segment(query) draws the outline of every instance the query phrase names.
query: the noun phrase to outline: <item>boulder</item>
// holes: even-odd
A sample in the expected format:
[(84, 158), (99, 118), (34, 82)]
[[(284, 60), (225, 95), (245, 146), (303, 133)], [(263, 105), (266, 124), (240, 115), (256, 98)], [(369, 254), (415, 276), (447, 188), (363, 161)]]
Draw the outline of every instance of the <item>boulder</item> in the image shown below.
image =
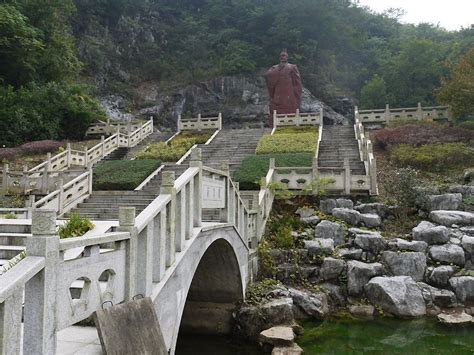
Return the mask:
[(384, 310), (400, 317), (419, 317), (426, 314), (426, 308), (422, 293), (420, 289), (410, 276), (396, 276), (394, 277), (376, 277), (370, 280), (364, 288), (368, 298), (373, 304), (381, 306)]
[(327, 239), (317, 238), (313, 240), (306, 240), (304, 241), (304, 245), (305, 247), (308, 251), (309, 256), (322, 256), (331, 255), (334, 250), (334, 241), (331, 239)]
[(449, 283), (456, 295), (458, 300), (463, 303), (474, 303), (474, 276), (460, 276), (458, 277), (452, 277), (449, 281)]
[(363, 251), (362, 249), (350, 248), (341, 248), (336, 250), (337, 255), (342, 258), (346, 259), (357, 260), (361, 260)]
[(456, 295), (451, 291), (444, 289), (439, 289), (422, 282), (419, 282), (418, 285), (421, 289), (423, 297), (427, 306), (433, 307), (436, 306), (443, 308), (450, 307), (455, 307), (457, 303), (456, 300)]
[(296, 210), (296, 215), (297, 213), (300, 217), (301, 218), (305, 218), (310, 217), (314, 215), (315, 211), (313, 208), (307, 207), (301, 207)]
[(359, 223), (364, 226), (369, 228), (376, 227), (382, 225), (382, 220), (380, 216), (376, 214), (364, 213), (366, 214), (360, 214), (360, 219)]
[(324, 293), (328, 296), (328, 299), (331, 305), (335, 307), (342, 307), (346, 305), (347, 301), (347, 295), (346, 288), (332, 283), (327, 282), (319, 285)]
[(429, 254), (431, 258), (435, 261), (442, 263), (449, 264), (454, 264), (462, 267), (465, 263), (465, 256), (463, 248), (459, 246), (451, 244), (445, 244), (443, 245), (437, 245), (429, 247)]
[(460, 211), (456, 211), (440, 210), (438, 211), (433, 211), (429, 214), (429, 218), (436, 223), (447, 226), (457, 225), (464, 226), (474, 225), (474, 213), (470, 212)]
[(418, 224), (418, 226), (412, 229), (413, 239), (417, 241), (423, 241), (429, 244), (443, 244), (449, 241), (449, 231), (447, 227), (443, 226), (437, 226), (427, 221), (423, 221)]
[(443, 265), (444, 266), (439, 266), (434, 268), (430, 268), (427, 273), (427, 281), (431, 284), (440, 287), (446, 287), (450, 278), (455, 272), (456, 271), (453, 266)]
[(354, 207), (353, 201), (349, 199), (339, 198), (337, 199), (336, 200), (336, 204), (338, 208), (342, 208), (353, 209)]
[(357, 261), (352, 260), (347, 262), (347, 285), (349, 294), (355, 296), (362, 294), (364, 287), (371, 278), (378, 276), (383, 274), (383, 268), (382, 264), (378, 263), (365, 263)]
[(338, 223), (331, 222), (327, 220), (323, 220), (316, 226), (315, 230), (315, 234), (316, 238), (331, 239), (334, 241), (334, 245), (340, 245), (345, 243), (346, 230), (344, 226)]
[(355, 234), (354, 245), (364, 250), (372, 253), (376, 255), (387, 248), (387, 243), (385, 239), (380, 233), (376, 232), (369, 231), (356, 228), (351, 228), (349, 231), (350, 233)]
[(391, 208), (388, 206), (382, 203), (369, 203), (367, 204), (362, 204), (354, 207), (354, 209), (358, 211), (362, 214), (376, 214), (380, 216), (382, 218), (387, 218), (390, 214), (391, 216)]
[(474, 237), (469, 236), (465, 235), (467, 236), (463, 236), (462, 241), (462, 245), (463, 249), (471, 255), (471, 256), (474, 255)]
[(292, 327), (288, 326), (278, 326), (262, 331), (259, 335), (258, 340), (261, 345), (266, 344), (273, 346), (283, 346), (283, 347), (292, 345), (295, 337)]
[(449, 192), (452, 193), (460, 193), (464, 196), (462, 197), (468, 197), (472, 195), (474, 195), (474, 185), (453, 185), (449, 187)]
[(323, 213), (327, 214), (331, 214), (333, 209), (337, 207), (337, 204), (335, 199), (325, 199), (320, 201), (320, 209)]
[(391, 240), (388, 243), (388, 248), (393, 251), (409, 251), (420, 252), (425, 253), (428, 247), (427, 243), (423, 241), (408, 241), (404, 239), (400, 238), (395, 238), (397, 239)]
[(351, 225), (358, 225), (360, 220), (360, 213), (357, 211), (352, 209), (342, 208), (334, 208), (332, 211), (332, 215), (337, 218), (338, 218)]
[(382, 262), (387, 268), (392, 275), (397, 276), (411, 276), (415, 281), (419, 281), (423, 280), (424, 275), (426, 267), (426, 257), (424, 253), (418, 252), (401, 252), (385, 251), (382, 255)]
[(468, 183), (474, 182), (474, 168), (469, 168), (465, 170), (463, 175), (464, 179), (465, 182)]
[(318, 319), (322, 319), (328, 314), (329, 310), (328, 302), (326, 294), (321, 292), (317, 293), (310, 293), (290, 288), (288, 290), (291, 297), (293, 301), (293, 304), (301, 310), (306, 317), (310, 317)]
[(307, 217), (301, 217), (300, 220), (303, 223), (307, 225), (313, 226), (318, 224), (321, 220), (322, 219), (317, 216), (311, 216)]
[(448, 193), (450, 194), (434, 195), (428, 195), (426, 199), (426, 206), (428, 211), (443, 210), (457, 210), (462, 201), (462, 193)]
[(446, 324), (449, 325), (459, 325), (472, 324), (473, 321), (474, 323), (474, 318), (470, 315), (469, 315), (464, 312), (460, 312), (462, 313), (455, 313), (451, 314), (443, 313), (439, 314), (437, 317), (440, 323)]
[(324, 281), (329, 280), (337, 279), (342, 272), (346, 267), (346, 263), (344, 260), (332, 258), (330, 257), (326, 257), (323, 262), (320, 271), (320, 279)]
[(300, 347), (295, 343), (294, 342), (291, 346), (281, 347), (274, 347), (272, 350), (271, 355), (300, 355), (303, 353), (303, 349)]
[(374, 317), (375, 311), (375, 307), (371, 305), (353, 305), (349, 307), (349, 313), (358, 318), (369, 319), (373, 319)]
[(474, 236), (474, 226), (465, 226), (467, 227), (462, 227), (458, 230), (466, 235), (470, 236)]
[(271, 327), (281, 325), (290, 325), (295, 323), (293, 312), (293, 299), (288, 297), (271, 301), (262, 305), (252, 306), (248, 306), (240, 308), (236, 315), (236, 320), (240, 333), (239, 335), (245, 338), (255, 339), (260, 332)]

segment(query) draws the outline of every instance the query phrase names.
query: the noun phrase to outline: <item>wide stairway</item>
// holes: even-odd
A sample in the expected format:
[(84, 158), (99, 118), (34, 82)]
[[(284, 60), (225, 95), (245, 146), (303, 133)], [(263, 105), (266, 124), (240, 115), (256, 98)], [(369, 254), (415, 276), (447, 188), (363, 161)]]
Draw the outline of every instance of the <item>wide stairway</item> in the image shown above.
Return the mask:
[(344, 159), (348, 157), (352, 175), (366, 175), (364, 163), (360, 160), (360, 156), (357, 139), (355, 137), (354, 129), (352, 125), (346, 126), (336, 125), (330, 126), (326, 125), (323, 129), (322, 137), (319, 148), (318, 163), (318, 167), (325, 168), (344, 168)]
[[(188, 168), (189, 156), (181, 165), (169, 164), (165, 165), (164, 169), (154, 177), (139, 191), (94, 191), (89, 198), (70, 211), (76, 213), (94, 220), (117, 220), (119, 207), (136, 207), (136, 213), (137, 215), (146, 208), (146, 206), (156, 198), (159, 194), (161, 183), (161, 172), (166, 171), (174, 171), (176, 179)], [(231, 174), (234, 174), (240, 166), (244, 157), (254, 154), (258, 142), (262, 135), (270, 130), (260, 129), (235, 129), (233, 130), (222, 130), (209, 145), (199, 145), (202, 151), (202, 160), (204, 165), (218, 169), (220, 168), (223, 161), (228, 160)], [(215, 220), (214, 215), (209, 215), (208, 220)]]

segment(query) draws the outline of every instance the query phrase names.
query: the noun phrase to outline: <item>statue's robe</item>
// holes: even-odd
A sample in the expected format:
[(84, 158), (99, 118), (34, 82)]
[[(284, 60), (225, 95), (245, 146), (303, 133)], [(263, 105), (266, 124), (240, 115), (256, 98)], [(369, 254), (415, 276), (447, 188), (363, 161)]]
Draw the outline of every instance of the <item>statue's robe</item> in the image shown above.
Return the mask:
[(270, 107), (269, 124), (271, 128), (273, 125), (273, 111), (276, 110), (278, 114), (291, 113), (295, 113), (300, 106), (302, 89), (301, 79), (299, 71), (296, 65), (287, 63), (273, 66), (265, 73), (265, 78), (271, 101), (270, 102)]

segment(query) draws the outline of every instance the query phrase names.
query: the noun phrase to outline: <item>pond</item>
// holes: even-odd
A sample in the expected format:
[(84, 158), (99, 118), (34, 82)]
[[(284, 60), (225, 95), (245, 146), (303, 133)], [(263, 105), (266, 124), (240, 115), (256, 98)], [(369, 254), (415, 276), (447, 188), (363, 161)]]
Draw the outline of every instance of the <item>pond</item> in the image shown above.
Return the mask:
[(459, 355), (474, 354), (474, 324), (466, 327), (449, 327), (430, 320), (417, 320), (380, 319), (368, 321), (344, 320), (332, 320), (320, 322), (309, 322), (304, 324), (305, 334), (297, 339), (297, 343), (305, 350), (305, 354), (404, 354), (408, 355), (437, 354), (454, 354)]

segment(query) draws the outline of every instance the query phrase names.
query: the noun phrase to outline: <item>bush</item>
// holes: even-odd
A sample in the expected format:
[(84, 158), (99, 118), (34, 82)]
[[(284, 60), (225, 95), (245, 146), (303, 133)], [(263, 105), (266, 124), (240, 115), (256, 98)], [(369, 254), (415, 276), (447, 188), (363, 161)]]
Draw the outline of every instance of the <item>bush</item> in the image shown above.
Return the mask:
[(461, 122), (458, 126), (458, 127), (463, 129), (474, 130), (474, 120), (469, 120), (471, 121), (467, 121)]
[(440, 143), (468, 143), (474, 140), (474, 132), (460, 128), (455, 128), (434, 124), (423, 124), (421, 125), (408, 125), (396, 128), (379, 130), (374, 133), (375, 140), (380, 147), (384, 149), (393, 145), (400, 144), (408, 144), (414, 146), (420, 146), (425, 144)]
[(256, 154), (286, 153), (296, 153), (303, 152), (314, 153), (316, 148), (317, 140), (317, 133), (313, 132), (308, 133), (283, 133), (271, 135), (269, 134), (263, 136), (258, 143), (256, 150)]
[(260, 190), (260, 180), (268, 173), (270, 158), (275, 158), (276, 166), (291, 167), (304, 167), (312, 165), (313, 154), (309, 153), (294, 153), (290, 154), (266, 154), (250, 156), (244, 159), (241, 166), (236, 175), (235, 180), (239, 182), (240, 188), (242, 190)]
[(18, 148), (0, 148), (0, 162), (7, 161), (11, 161), (15, 159), (21, 154), (21, 150)]
[(406, 144), (402, 144), (395, 147), (391, 150), (390, 159), (400, 166), (408, 166), (429, 171), (444, 171), (447, 169), (466, 166), (474, 164), (474, 148), (462, 143), (449, 143), (445, 144), (429, 144), (418, 147), (414, 147)]
[(93, 190), (133, 190), (147, 177), (161, 165), (161, 162), (157, 160), (119, 160), (115, 161), (105, 161), (100, 164), (94, 169), (93, 178)]
[(182, 132), (178, 135), (168, 144), (161, 142), (149, 145), (144, 151), (137, 154), (136, 159), (157, 159), (166, 162), (176, 162), (191, 148), (196, 144), (204, 144), (212, 135), (214, 131), (206, 131), (202, 133)]
[(23, 144), (19, 148), (23, 154), (41, 154), (54, 152), (66, 144), (64, 141), (44, 140), (39, 141), (35, 141)]
[(286, 134), (305, 133), (309, 133), (318, 134), (318, 127), (314, 126), (299, 126), (301, 127), (295, 126), (288, 126), (286, 127), (282, 127), (275, 130), (274, 134), (278, 135), (281, 134)]
[(384, 183), (384, 190), (385, 194), (390, 200), (385, 201), (388, 203), (406, 207), (414, 207), (416, 203), (419, 194), (418, 189), (421, 185), (421, 181), (418, 177), (418, 171), (410, 168), (401, 168), (394, 171), (386, 176)]
[(76, 237), (82, 236), (90, 230), (94, 228), (94, 224), (88, 218), (82, 217), (76, 213), (71, 213), (70, 217), (66, 223), (58, 227), (58, 233), (61, 239), (65, 238)]

